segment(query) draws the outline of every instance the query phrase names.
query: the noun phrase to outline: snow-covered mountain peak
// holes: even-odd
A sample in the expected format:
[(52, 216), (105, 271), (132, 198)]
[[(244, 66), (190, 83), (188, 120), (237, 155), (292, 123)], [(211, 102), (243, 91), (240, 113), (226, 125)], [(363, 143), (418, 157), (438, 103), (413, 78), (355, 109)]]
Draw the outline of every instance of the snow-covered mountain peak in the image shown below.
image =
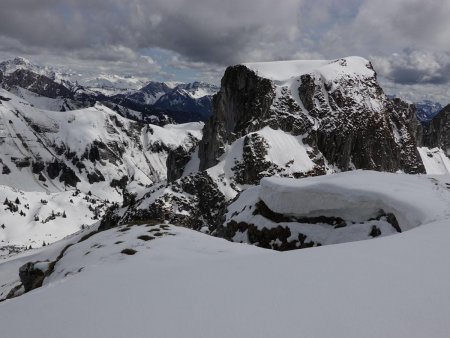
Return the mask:
[(45, 67), (33, 64), (30, 60), (22, 57), (16, 57), (16, 58), (2, 62), (0, 62), (0, 71), (5, 75), (9, 75), (13, 73), (18, 70), (27, 70), (33, 72), (37, 74), (46, 76), (54, 80), (56, 77), (56, 71), (49, 67)]
[(244, 63), (243, 65), (257, 73), (258, 76), (269, 79), (273, 81), (284, 81), (305, 74), (317, 72), (323, 76), (327, 80), (331, 81), (337, 78), (347, 75), (353, 76), (358, 75), (366, 77), (370, 77), (375, 74), (369, 61), (361, 57), (352, 56), (335, 60), (300, 60), (280, 61), (253, 63)]
[(176, 88), (176, 90), (178, 90), (182, 92), (187, 94), (189, 96), (194, 99), (198, 99), (207, 96), (211, 96), (218, 92), (219, 88), (216, 86), (208, 83), (195, 81), (197, 82), (188, 83), (184, 84), (179, 84)]
[(23, 57), (18, 56), (11, 60), (7, 61), (8, 62), (13, 65), (17, 65), (18, 66), (20, 65), (27, 66), (31, 65), (31, 61), (30, 60)]

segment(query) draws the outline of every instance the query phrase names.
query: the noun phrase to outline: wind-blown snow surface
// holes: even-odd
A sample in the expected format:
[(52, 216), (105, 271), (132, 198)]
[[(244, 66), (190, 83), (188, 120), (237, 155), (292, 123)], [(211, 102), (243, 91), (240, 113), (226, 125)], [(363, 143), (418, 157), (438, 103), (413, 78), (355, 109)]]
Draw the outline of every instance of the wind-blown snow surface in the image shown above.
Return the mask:
[[(347, 337), (449, 337), (450, 295), (448, 291), (450, 272), (445, 268), (450, 251), (450, 228), (447, 220), (432, 223), (398, 235), (379, 239), (282, 253), (228, 242), (189, 230), (170, 226), (167, 231), (176, 235), (145, 242), (135, 238), (147, 232), (148, 227), (136, 226), (124, 233), (113, 229), (93, 236), (86, 241), (69, 248), (55, 269), (55, 276), (44, 282), (44, 287), (12, 300), (0, 303), (0, 324), (3, 336), (10, 338), (27, 337), (32, 331), (34, 336), (47, 338), (74, 337), (196, 337)], [(27, 261), (39, 260), (56, 254), (65, 245), (62, 241), (26, 257), (20, 257), (0, 264), (0, 280), (11, 284), (19, 266)], [(125, 247), (132, 247), (138, 251), (133, 257), (118, 253)], [(123, 243), (113, 244), (120, 239)]]

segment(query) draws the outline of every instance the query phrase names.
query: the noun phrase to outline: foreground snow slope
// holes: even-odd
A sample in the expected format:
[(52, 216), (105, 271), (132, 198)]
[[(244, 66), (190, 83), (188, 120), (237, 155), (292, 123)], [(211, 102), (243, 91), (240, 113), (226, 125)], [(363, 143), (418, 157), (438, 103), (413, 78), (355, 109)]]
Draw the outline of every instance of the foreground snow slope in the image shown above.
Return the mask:
[[(21, 297), (0, 303), (0, 324), (3, 336), (11, 338), (28, 336), (31, 331), (37, 337), (243, 337), (433, 337), (449, 337), (450, 295), (448, 291), (450, 271), (445, 268), (450, 251), (450, 228), (447, 220), (426, 225), (398, 235), (379, 239), (282, 253), (236, 244), (181, 228), (169, 227), (167, 231), (176, 235), (145, 242), (135, 238), (147, 232), (148, 227), (138, 225), (123, 233), (114, 229), (96, 235), (68, 250), (55, 269), (58, 273), (56, 280), (45, 282), (44, 287)], [(0, 280), (4, 280), (7, 268), (13, 267), (14, 261), (0, 264)], [(131, 257), (119, 253), (123, 247), (134, 247), (138, 252)], [(70, 274), (81, 267), (81, 273)], [(105, 246), (93, 248), (100, 243)], [(113, 244), (120, 239), (123, 243)]]

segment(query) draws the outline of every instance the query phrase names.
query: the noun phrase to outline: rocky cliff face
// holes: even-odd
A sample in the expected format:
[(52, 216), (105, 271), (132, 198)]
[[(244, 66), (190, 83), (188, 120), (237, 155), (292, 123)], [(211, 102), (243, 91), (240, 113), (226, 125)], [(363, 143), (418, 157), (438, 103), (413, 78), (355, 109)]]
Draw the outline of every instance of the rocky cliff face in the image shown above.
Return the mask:
[[(254, 71), (261, 65), (237, 66), (228, 68), (222, 80), (221, 90), (214, 99), (214, 115), (204, 128), (204, 136), (199, 149), (200, 169), (206, 169), (216, 164), (227, 146), (239, 137), (267, 126), (296, 135), (306, 135), (305, 142), (317, 152), (321, 153), (326, 161), (340, 170), (359, 169), (368, 169), (384, 171), (394, 171), (401, 170), (412, 173), (423, 172), (423, 167), (416, 149), (415, 138), (414, 113), (411, 107), (399, 100), (391, 101), (387, 99), (377, 81), (376, 74), (368, 61), (356, 58), (338, 60), (311, 70), (306, 74), (293, 73), (291, 78), (280, 80), (271, 80)], [(362, 71), (353, 71), (355, 67), (363, 68)]]
[(243, 136), (253, 131), (261, 129), (262, 125), (258, 122), (267, 118), (275, 95), (274, 89), (270, 81), (259, 77), (245, 66), (239, 65), (227, 69), (221, 82), (221, 88), (218, 94), (213, 98), (213, 109), (215, 113), (205, 125), (203, 138), (199, 146), (200, 169), (203, 170), (213, 166), (218, 163), (218, 159), (224, 152), (226, 144), (230, 144), (238, 138)]

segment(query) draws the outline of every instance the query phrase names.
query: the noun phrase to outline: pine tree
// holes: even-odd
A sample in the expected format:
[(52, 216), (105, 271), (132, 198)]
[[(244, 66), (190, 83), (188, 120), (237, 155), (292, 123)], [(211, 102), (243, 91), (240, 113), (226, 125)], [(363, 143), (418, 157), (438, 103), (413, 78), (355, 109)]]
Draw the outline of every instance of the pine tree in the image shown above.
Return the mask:
[(18, 197), (17, 197), (15, 201), (16, 204), (20, 204), (20, 201)]

